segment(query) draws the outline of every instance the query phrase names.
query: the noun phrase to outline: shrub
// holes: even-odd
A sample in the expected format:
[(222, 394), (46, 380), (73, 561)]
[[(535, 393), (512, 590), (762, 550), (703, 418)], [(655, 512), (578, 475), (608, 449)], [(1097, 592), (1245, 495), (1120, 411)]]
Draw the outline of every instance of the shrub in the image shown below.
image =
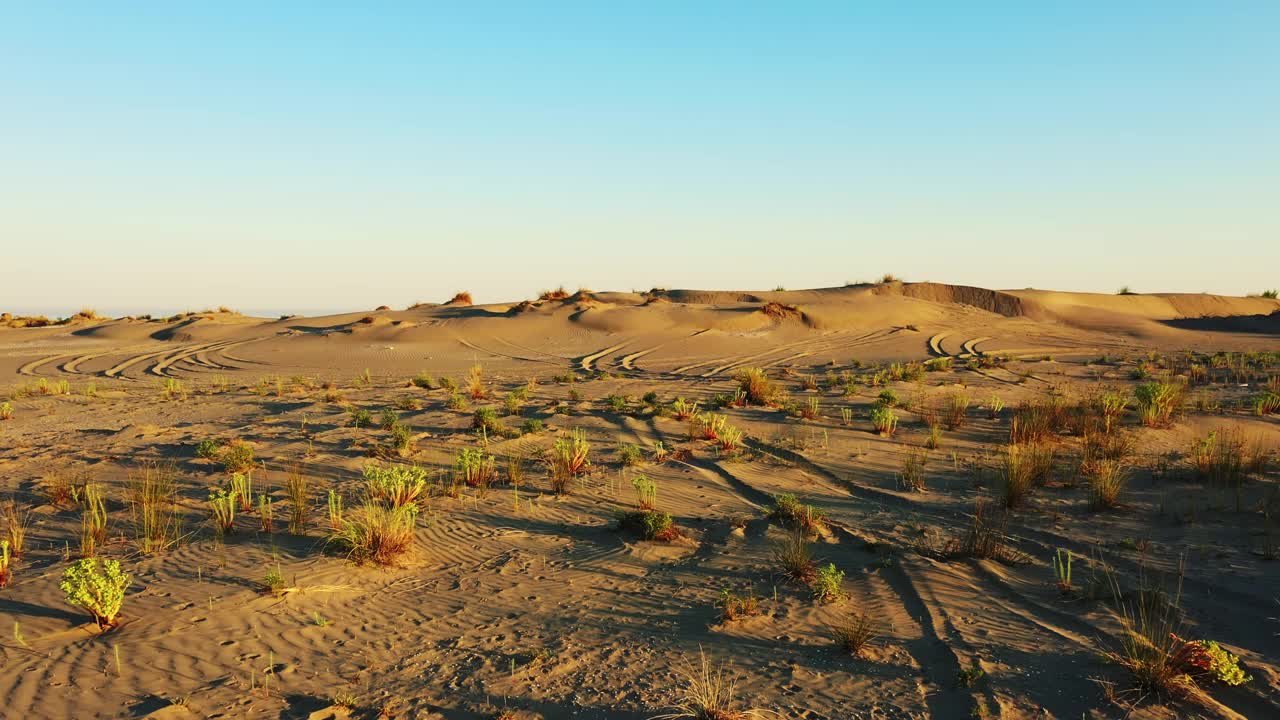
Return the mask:
[(13, 410), (13, 406), (11, 402), (5, 401), (7, 402), (0, 403), (0, 421), (8, 420), (12, 419), (14, 413)]
[(472, 421), (472, 428), (482, 433), (487, 436), (502, 437), (507, 434), (507, 430), (500, 420), (497, 413), (496, 409), (492, 407), (481, 407), (475, 409)]
[(821, 603), (831, 603), (846, 597), (842, 585), (845, 575), (843, 571), (837, 569), (833, 563), (829, 563), (819, 569), (810, 586), (811, 593), (814, 600)]
[(1198, 478), (1218, 487), (1237, 487), (1243, 482), (1245, 466), (1244, 452), (1245, 442), (1238, 432), (1225, 430), (1216, 430), (1210, 432), (1206, 438), (1196, 443), (1189, 454), (1190, 461)]
[(789, 580), (798, 583), (807, 584), (812, 581), (816, 574), (810, 546), (801, 533), (797, 532), (776, 543), (772, 549), (773, 560), (780, 566), (782, 575)]
[(460, 291), (453, 296), (445, 305), (452, 305), (469, 306), (473, 304), (473, 299), (471, 294), (467, 291)]
[(1239, 658), (1223, 648), (1216, 641), (1197, 640), (1186, 643), (1190, 648), (1188, 664), (1207, 680), (1230, 686), (1236, 686), (1250, 682), (1252, 678), (1239, 667)]
[(424, 372), (414, 376), (411, 381), (412, 385), (422, 389), (433, 390), (438, 387), (436, 379), (431, 375)]
[(383, 465), (368, 464), (363, 467), (362, 474), (366, 484), (366, 490), (368, 497), (394, 508), (417, 503), (425, 495), (428, 485), (426, 471), (417, 466), (397, 465)]
[(673, 518), (669, 513), (656, 510), (636, 510), (621, 513), (618, 520), (618, 529), (623, 530), (629, 530), (637, 533), (645, 540), (651, 540), (668, 541), (676, 537)]
[(1185, 384), (1167, 381), (1152, 381), (1138, 384), (1134, 390), (1142, 423), (1150, 427), (1160, 427), (1168, 424), (1175, 412), (1181, 409), (1185, 391)]
[(883, 406), (879, 406), (872, 409), (870, 415), (871, 422), (874, 428), (879, 435), (888, 437), (893, 435), (896, 431), (898, 420), (897, 416), (890, 408)]
[(1274, 289), (1262, 291), (1261, 296), (1262, 298), (1271, 299), (1277, 299), (1280, 295), (1280, 290)]
[(240, 440), (236, 440), (229, 444), (221, 453), (221, 459), (227, 474), (250, 472), (253, 468), (255, 463), (255, 454), (252, 445)]
[(390, 565), (413, 547), (418, 507), (412, 504), (389, 508), (372, 501), (344, 515), (337, 530), (330, 535), (329, 541), (347, 549), (349, 558), (358, 563), (371, 562), (381, 565)]
[(855, 657), (861, 656), (870, 642), (875, 638), (874, 626), (869, 613), (864, 609), (851, 614), (831, 628), (833, 638), (837, 646), (844, 652)]
[(783, 526), (798, 532), (807, 538), (816, 537), (826, 525), (824, 514), (822, 510), (812, 505), (803, 503), (793, 494), (782, 494), (775, 497), (775, 504), (769, 514), (770, 519), (778, 522)]
[(744, 595), (740, 595), (725, 587), (716, 601), (716, 605), (720, 610), (720, 622), (729, 623), (747, 617), (755, 616), (760, 614), (758, 599), (749, 591)]
[(219, 453), (220, 446), (217, 442), (211, 439), (205, 439), (198, 442), (195, 451), (195, 457), (207, 459), (216, 459)]
[(446, 408), (453, 410), (464, 410), (468, 407), (468, 403), (466, 399), (462, 394), (453, 391), (450, 395), (446, 403)]
[(535, 419), (526, 419), (521, 424), (521, 434), (535, 434), (543, 431), (543, 424), (541, 420)]
[(455, 482), (478, 488), (487, 488), (496, 478), (496, 460), (492, 455), (479, 448), (464, 448), (459, 453), (455, 461)]
[(398, 424), (400, 419), (399, 415), (393, 408), (385, 408), (380, 412), (379, 419), (379, 425), (382, 430), (390, 430)]
[(881, 405), (888, 407), (897, 407), (900, 402), (898, 395), (893, 389), (886, 388), (879, 393), (877, 397), (877, 402)]
[(353, 427), (358, 429), (370, 427), (373, 423), (373, 418), (372, 414), (368, 409), (353, 407), (349, 409), (350, 422)]
[(639, 465), (643, 460), (643, 455), (642, 451), (637, 445), (625, 444), (619, 448), (618, 454), (619, 462), (624, 466), (629, 467)]
[(779, 396), (779, 390), (775, 383), (768, 378), (764, 370), (760, 368), (746, 368), (735, 374), (734, 378), (739, 384), (739, 388), (745, 395), (748, 402), (758, 405), (775, 405)]
[(86, 558), (77, 561), (66, 569), (59, 587), (65, 593), (66, 601), (73, 606), (80, 607), (88, 611), (101, 630), (114, 627), (123, 602), (125, 591), (130, 583), (130, 576), (122, 572), (118, 561), (94, 558)]

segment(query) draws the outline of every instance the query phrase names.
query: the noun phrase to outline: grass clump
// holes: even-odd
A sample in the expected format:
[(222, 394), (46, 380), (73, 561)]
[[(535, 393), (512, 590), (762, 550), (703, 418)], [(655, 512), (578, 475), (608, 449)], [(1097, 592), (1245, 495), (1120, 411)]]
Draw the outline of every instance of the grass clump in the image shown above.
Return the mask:
[(418, 507), (412, 504), (395, 507), (387, 507), (376, 502), (368, 501), (363, 505), (343, 514), (339, 527), (330, 536), (328, 541), (347, 550), (348, 557), (358, 564), (369, 562), (380, 565), (392, 565), (413, 547)]
[(760, 615), (759, 602), (752, 591), (740, 595), (729, 588), (724, 588), (717, 599), (716, 605), (720, 612), (720, 623), (730, 623), (748, 617)]
[(497, 479), (496, 458), (481, 448), (463, 448), (455, 459), (454, 469), (455, 487), (462, 485), (475, 488), (486, 488)]
[(873, 427), (878, 434), (883, 437), (890, 437), (896, 432), (898, 421), (898, 417), (889, 407), (880, 405), (873, 408), (870, 414), (870, 419)]
[(553, 445), (551, 459), (551, 479), (553, 490), (560, 494), (566, 493), (573, 479), (585, 472), (589, 464), (590, 445), (583, 430), (574, 430), (568, 436), (557, 439)]
[(906, 489), (918, 492), (924, 492), (926, 488), (924, 472), (928, 454), (924, 449), (904, 447), (902, 454), (899, 475), (899, 483)]
[(876, 636), (874, 624), (867, 610), (860, 610), (852, 613), (831, 627), (831, 634), (836, 644), (843, 652), (855, 657), (862, 656), (869, 644)]
[(1173, 415), (1182, 408), (1186, 387), (1184, 383), (1162, 380), (1141, 383), (1134, 388), (1134, 395), (1136, 399), (1141, 422), (1148, 427), (1161, 427), (1169, 425)]
[(794, 494), (782, 494), (775, 497), (775, 503), (769, 514), (769, 518), (788, 528), (798, 532), (807, 538), (813, 538), (818, 536), (826, 526), (825, 515), (822, 510), (813, 505), (804, 503)]
[(1085, 463), (1083, 470), (1089, 488), (1090, 496), (1090, 507), (1095, 510), (1113, 509), (1119, 505), (1119, 497), (1128, 480), (1129, 474), (1128, 468), (1119, 460), (1104, 459)]
[(680, 674), (684, 684), (676, 704), (670, 708), (671, 712), (654, 716), (648, 720), (761, 720), (774, 714), (759, 709), (749, 708), (740, 708), (736, 696), (736, 678), (722, 665), (713, 665), (700, 648), (697, 666), (686, 660)]
[(790, 581), (806, 585), (813, 581), (816, 574), (816, 568), (811, 549), (809, 544), (801, 533), (796, 532), (774, 544), (771, 553), (775, 562), (779, 566), (781, 575)]
[(127, 488), (127, 500), (139, 551), (147, 555), (161, 553), (177, 545), (181, 536), (181, 515), (179, 511), (176, 478), (176, 471), (172, 465), (147, 463), (130, 475)]
[(744, 394), (747, 401), (752, 404), (767, 406), (776, 405), (780, 394), (779, 388), (766, 374), (762, 368), (746, 368), (735, 374), (734, 378), (739, 384), (739, 388)]

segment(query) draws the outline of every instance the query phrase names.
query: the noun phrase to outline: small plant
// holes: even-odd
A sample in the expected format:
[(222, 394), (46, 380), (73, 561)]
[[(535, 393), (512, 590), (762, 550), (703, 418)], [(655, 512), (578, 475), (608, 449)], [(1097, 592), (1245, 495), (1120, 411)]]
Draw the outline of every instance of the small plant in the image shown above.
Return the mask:
[(11, 545), (9, 539), (0, 539), (0, 589), (7, 587), (10, 582), (12, 577), (11, 564), (12, 558)]
[(1175, 412), (1181, 409), (1185, 391), (1185, 384), (1166, 381), (1152, 381), (1139, 384), (1134, 389), (1134, 394), (1137, 400), (1140, 419), (1144, 425), (1151, 427), (1159, 427), (1167, 425)]
[(809, 584), (817, 573), (809, 544), (801, 533), (797, 532), (776, 543), (772, 549), (773, 559), (781, 569), (781, 574), (790, 581), (802, 584)]
[(358, 563), (371, 562), (381, 565), (391, 565), (412, 548), (418, 510), (416, 504), (390, 508), (370, 502), (343, 516), (339, 528), (330, 535), (329, 542), (347, 549), (349, 558)]
[(85, 483), (83, 488), (81, 526), (81, 556), (85, 558), (94, 557), (97, 553), (97, 548), (106, 542), (107, 535), (107, 511), (105, 499), (100, 486), (95, 482)]
[(810, 585), (810, 590), (814, 600), (821, 603), (831, 603), (842, 599), (846, 596), (842, 586), (846, 573), (836, 568), (833, 563), (829, 563), (818, 570)]
[(874, 428), (879, 435), (886, 437), (892, 436), (896, 431), (898, 420), (897, 415), (889, 408), (885, 406), (877, 406), (872, 409), (870, 415), (871, 422)]
[(178, 504), (176, 473), (172, 465), (147, 463), (130, 475), (126, 496), (139, 550), (144, 554), (154, 554), (163, 552), (177, 545), (181, 536), (181, 515)]
[(740, 595), (725, 587), (717, 599), (716, 604), (720, 611), (720, 622), (725, 623), (730, 623), (743, 618), (756, 616), (760, 614), (759, 603), (753, 592), (748, 591), (746, 594)]
[(273, 532), (274, 513), (273, 506), (273, 500), (265, 493), (260, 493), (258, 507), (260, 527), (261, 532), (269, 534)]
[(465, 382), (464, 387), (467, 394), (472, 400), (477, 400), (482, 399), (488, 396), (488, 391), (485, 386), (483, 376), (483, 369), (481, 365), (475, 364), (469, 370)]
[(1253, 679), (1239, 667), (1239, 658), (1223, 648), (1215, 641), (1196, 640), (1187, 642), (1190, 650), (1188, 664), (1197, 671), (1197, 675), (1209, 681), (1230, 686), (1238, 686), (1249, 682)]
[(1055, 552), (1052, 563), (1054, 569), (1057, 587), (1062, 594), (1067, 595), (1071, 594), (1074, 590), (1072, 579), (1072, 566), (1073, 554), (1068, 550), (1059, 548)]
[(263, 578), (262, 583), (264, 589), (275, 597), (279, 597), (283, 595), (286, 587), (286, 582), (280, 569), (278, 566), (269, 570)]
[(286, 474), (285, 491), (290, 503), (289, 530), (291, 534), (300, 535), (305, 534), (310, 507), (309, 478), (295, 466)]
[(487, 437), (504, 437), (508, 431), (499, 418), (496, 409), (492, 407), (479, 407), (474, 412), (472, 422), (472, 428)]
[(583, 431), (575, 430), (568, 436), (557, 439), (552, 447), (551, 469), (551, 480), (554, 491), (561, 494), (566, 492), (572, 480), (585, 471), (588, 464), (590, 446)]
[(624, 466), (629, 467), (636, 466), (643, 462), (643, 452), (637, 445), (625, 444), (619, 448), (618, 455), (619, 462)]
[(698, 402), (689, 403), (683, 397), (678, 397), (673, 402), (671, 407), (674, 418), (681, 421), (687, 421), (698, 414)]
[(877, 395), (877, 404), (886, 407), (896, 407), (900, 404), (900, 400), (896, 392), (890, 388), (886, 388)]
[(1119, 503), (1119, 497), (1128, 479), (1128, 469), (1118, 460), (1102, 459), (1086, 463), (1083, 469), (1090, 489), (1090, 507), (1095, 510), (1102, 510), (1116, 507)]
[(920, 448), (903, 448), (899, 478), (900, 484), (905, 488), (917, 492), (924, 492), (926, 488), (924, 470), (928, 455), (926, 451)]
[(255, 453), (252, 445), (237, 439), (225, 447), (220, 456), (225, 470), (229, 474), (250, 472), (255, 464)]
[(335, 532), (341, 528), (343, 524), (344, 515), (343, 506), (343, 497), (337, 490), (329, 489), (327, 497), (327, 515), (331, 531)]
[(959, 686), (967, 688), (973, 688), (985, 675), (985, 671), (976, 665), (967, 668), (963, 668), (957, 672), (956, 681)]
[(411, 381), (412, 385), (419, 388), (429, 390), (433, 390), (439, 387), (436, 380), (432, 375), (423, 372), (414, 376)]
[(642, 510), (652, 510), (656, 509), (657, 485), (655, 481), (643, 475), (639, 475), (632, 480), (632, 484), (637, 494), (637, 507)]
[(233, 473), (230, 479), (229, 485), (232, 492), (240, 502), (240, 510), (243, 512), (250, 512), (253, 508), (253, 500), (254, 496), (252, 474), (250, 473)]
[(870, 642), (876, 637), (874, 626), (869, 613), (864, 609), (851, 614), (831, 628), (831, 632), (836, 645), (844, 652), (854, 657), (858, 657), (862, 655)]
[(947, 430), (955, 430), (965, 423), (970, 402), (969, 396), (961, 392), (952, 392), (947, 395), (946, 401), (943, 406), (943, 421)]
[(757, 405), (773, 405), (777, 404), (780, 392), (776, 384), (768, 378), (764, 370), (760, 368), (749, 368), (739, 371), (734, 377), (749, 403)]
[(990, 419), (994, 420), (999, 417), (1005, 406), (1005, 402), (997, 395), (993, 394), (988, 400), (987, 404), (988, 416)]
[(7, 402), (0, 403), (0, 421), (9, 420), (13, 419), (14, 411), (13, 406), (11, 402), (5, 401)]
[(454, 463), (455, 475), (455, 482), (476, 488), (487, 488), (497, 477), (495, 457), (482, 449), (478, 448), (464, 448), (459, 453)]
[(353, 406), (348, 410), (351, 426), (358, 429), (367, 428), (373, 426), (373, 417), (370, 410)]
[(675, 539), (679, 534), (674, 525), (674, 520), (669, 513), (657, 510), (650, 509), (624, 512), (619, 515), (618, 522), (618, 529), (636, 532), (644, 540), (653, 540), (665, 542)]
[(222, 488), (216, 488), (208, 496), (208, 503), (211, 521), (219, 535), (233, 532), (237, 502), (237, 495), (235, 491)]
[(220, 449), (219, 443), (211, 439), (204, 439), (199, 442), (196, 447), (195, 452), (196, 457), (207, 459), (217, 459)]
[(65, 594), (67, 602), (73, 606), (80, 607), (88, 611), (101, 630), (114, 627), (124, 599), (124, 593), (130, 582), (130, 576), (120, 571), (119, 561), (94, 558), (86, 558), (77, 561), (66, 569), (59, 587)]
[(362, 474), (366, 484), (366, 492), (371, 499), (381, 502), (393, 508), (414, 504), (425, 494), (427, 487), (427, 472), (420, 467), (403, 465), (380, 465), (370, 464), (363, 467)]
[(795, 494), (782, 494), (775, 497), (774, 506), (769, 514), (770, 519), (778, 522), (785, 527), (801, 533), (805, 538), (813, 538), (818, 536), (826, 524), (825, 517), (822, 510), (812, 505), (801, 502)]
[(736, 680), (724, 665), (714, 666), (700, 648), (697, 666), (686, 660), (680, 672), (686, 686), (680, 690), (680, 700), (668, 713), (654, 716), (648, 720), (762, 720), (770, 714), (757, 709), (739, 709), (736, 697)]

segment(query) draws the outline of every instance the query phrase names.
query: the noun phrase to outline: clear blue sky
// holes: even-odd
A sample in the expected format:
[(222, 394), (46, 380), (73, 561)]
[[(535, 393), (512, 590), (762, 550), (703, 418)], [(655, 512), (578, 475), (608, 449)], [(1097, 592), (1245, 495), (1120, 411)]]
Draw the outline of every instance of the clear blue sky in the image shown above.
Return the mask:
[(558, 284), (606, 289), (665, 287), (771, 288), (833, 285), (894, 272), (906, 277), (998, 287), (1246, 293), (1280, 285), (1280, 2), (1007, 2), (285, 3), (0, 2), (0, 310), (66, 313), (86, 304), (108, 313), (226, 304), (258, 313), (309, 312), (441, 299), (468, 288), (482, 301), (517, 299)]

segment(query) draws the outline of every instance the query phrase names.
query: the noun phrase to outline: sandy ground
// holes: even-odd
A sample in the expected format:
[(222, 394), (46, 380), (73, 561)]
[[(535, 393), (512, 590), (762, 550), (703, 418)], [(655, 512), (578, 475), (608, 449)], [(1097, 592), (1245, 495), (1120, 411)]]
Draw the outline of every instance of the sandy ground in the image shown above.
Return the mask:
[[(1237, 407), (1262, 382), (1219, 375), (1192, 386), (1185, 411), (1170, 428), (1142, 428), (1131, 408), (1120, 422), (1135, 444), (1132, 475), (1118, 509), (1094, 513), (1070, 465), (1080, 438), (1060, 438), (1058, 468), (1007, 527), (1018, 561), (947, 559), (928, 549), (970, 527), (975, 502), (995, 493), (981, 473), (1008, 439), (1013, 408), (1055, 391), (1074, 398), (1136, 384), (1135, 370), (1186, 352), (1280, 352), (1280, 303), (1270, 299), (1183, 295), (1109, 296), (892, 283), (798, 292), (580, 293), (566, 300), (490, 306), (434, 305), (316, 318), (257, 319), (213, 312), (169, 320), (104, 320), (49, 328), (0, 329), (0, 370), (14, 417), (0, 423), (0, 490), (31, 511), (26, 551), (0, 595), (3, 716), (24, 718), (345, 717), (334, 698), (354, 696), (357, 716), (451, 718), (649, 718), (679, 699), (681, 665), (700, 652), (732, 669), (742, 703), (795, 718), (1280, 717), (1280, 579), (1271, 541), (1279, 475), (1274, 468), (1230, 493), (1195, 480), (1183, 457), (1192, 443), (1216, 428), (1235, 428), (1271, 447), (1280, 446), (1280, 415), (1258, 416)], [(1239, 687), (1208, 686), (1210, 700), (1196, 704), (1147, 697), (1131, 708), (1107, 698), (1108, 683), (1130, 702), (1127, 673), (1099, 654), (1116, 647), (1119, 625), (1109, 602), (1066, 597), (1055, 587), (1050, 559), (1059, 548), (1107, 561), (1124, 578), (1169, 576), (1185, 561), (1182, 602), (1189, 636), (1216, 640), (1238, 656), (1253, 680)], [(413, 550), (394, 567), (357, 566), (327, 542), (325, 496), (331, 488), (355, 502), (371, 452), (388, 440), (377, 415), (388, 407), (412, 430), (412, 448), (392, 462), (417, 464), (443, 480), (460, 450), (484, 445), (500, 460), (525, 458), (525, 479), (423, 501)], [(57, 588), (64, 569), (80, 555), (80, 511), (50, 504), (42, 490), (57, 476), (106, 486), (110, 533), (101, 551), (132, 575), (119, 628), (101, 635)], [(795, 493), (829, 517), (813, 553), (844, 571), (844, 601), (824, 605), (778, 575), (770, 548), (789, 533), (766, 514), (780, 493)], [(804, 420), (776, 407), (727, 407), (717, 411), (746, 433), (742, 450), (724, 455), (662, 409), (678, 396), (711, 405), (737, 388), (736, 371), (763, 367), (799, 406), (817, 397), (818, 417)], [(973, 400), (964, 421), (927, 454), (925, 492), (904, 490), (898, 476), (904, 454), (923, 445), (929, 429), (908, 410), (893, 438), (872, 432), (867, 412), (886, 386), (905, 401), (962, 392)], [(205, 439), (248, 442), (261, 464), (253, 481), (276, 502), (275, 528), (264, 533), (257, 510), (241, 514), (235, 533), (219, 539), (210, 527), (205, 496), (227, 478), (221, 462), (195, 456)], [(128, 479), (151, 461), (173, 464), (179, 479), (183, 542), (162, 554), (140, 554), (125, 498)], [(636, 504), (631, 480), (639, 474), (657, 481), (659, 503), (684, 534), (674, 542), (648, 542), (614, 528), (616, 514)], [(574, 428), (589, 438), (592, 467), (564, 496), (552, 493), (539, 455)], [(952, 357), (953, 367), (881, 386), (809, 385), (805, 378), (869, 378), (889, 363)], [(879, 635), (862, 658), (845, 655), (831, 642), (829, 625), (865, 608)], [(480, 364), (488, 397), (451, 410), (448, 390), (413, 386), (417, 373), (459, 379)], [(286, 532), (285, 475), (291, 468), (310, 477), (314, 502), (305, 534)], [(472, 429), (473, 410), (494, 405), (508, 429), (538, 419), (541, 432), (482, 439)], [(724, 588), (757, 596), (761, 614), (723, 624), (714, 602)], [(296, 591), (278, 598), (262, 591), (262, 578), (276, 566)], [(537, 380), (516, 416), (501, 415), (503, 396)], [(623, 444), (643, 448), (644, 463), (626, 468), (618, 460)], [(350, 408), (370, 409), (374, 427), (352, 428)], [(651, 452), (660, 441), (672, 456), (658, 463)], [(993, 394), (1008, 407), (992, 418)]]

